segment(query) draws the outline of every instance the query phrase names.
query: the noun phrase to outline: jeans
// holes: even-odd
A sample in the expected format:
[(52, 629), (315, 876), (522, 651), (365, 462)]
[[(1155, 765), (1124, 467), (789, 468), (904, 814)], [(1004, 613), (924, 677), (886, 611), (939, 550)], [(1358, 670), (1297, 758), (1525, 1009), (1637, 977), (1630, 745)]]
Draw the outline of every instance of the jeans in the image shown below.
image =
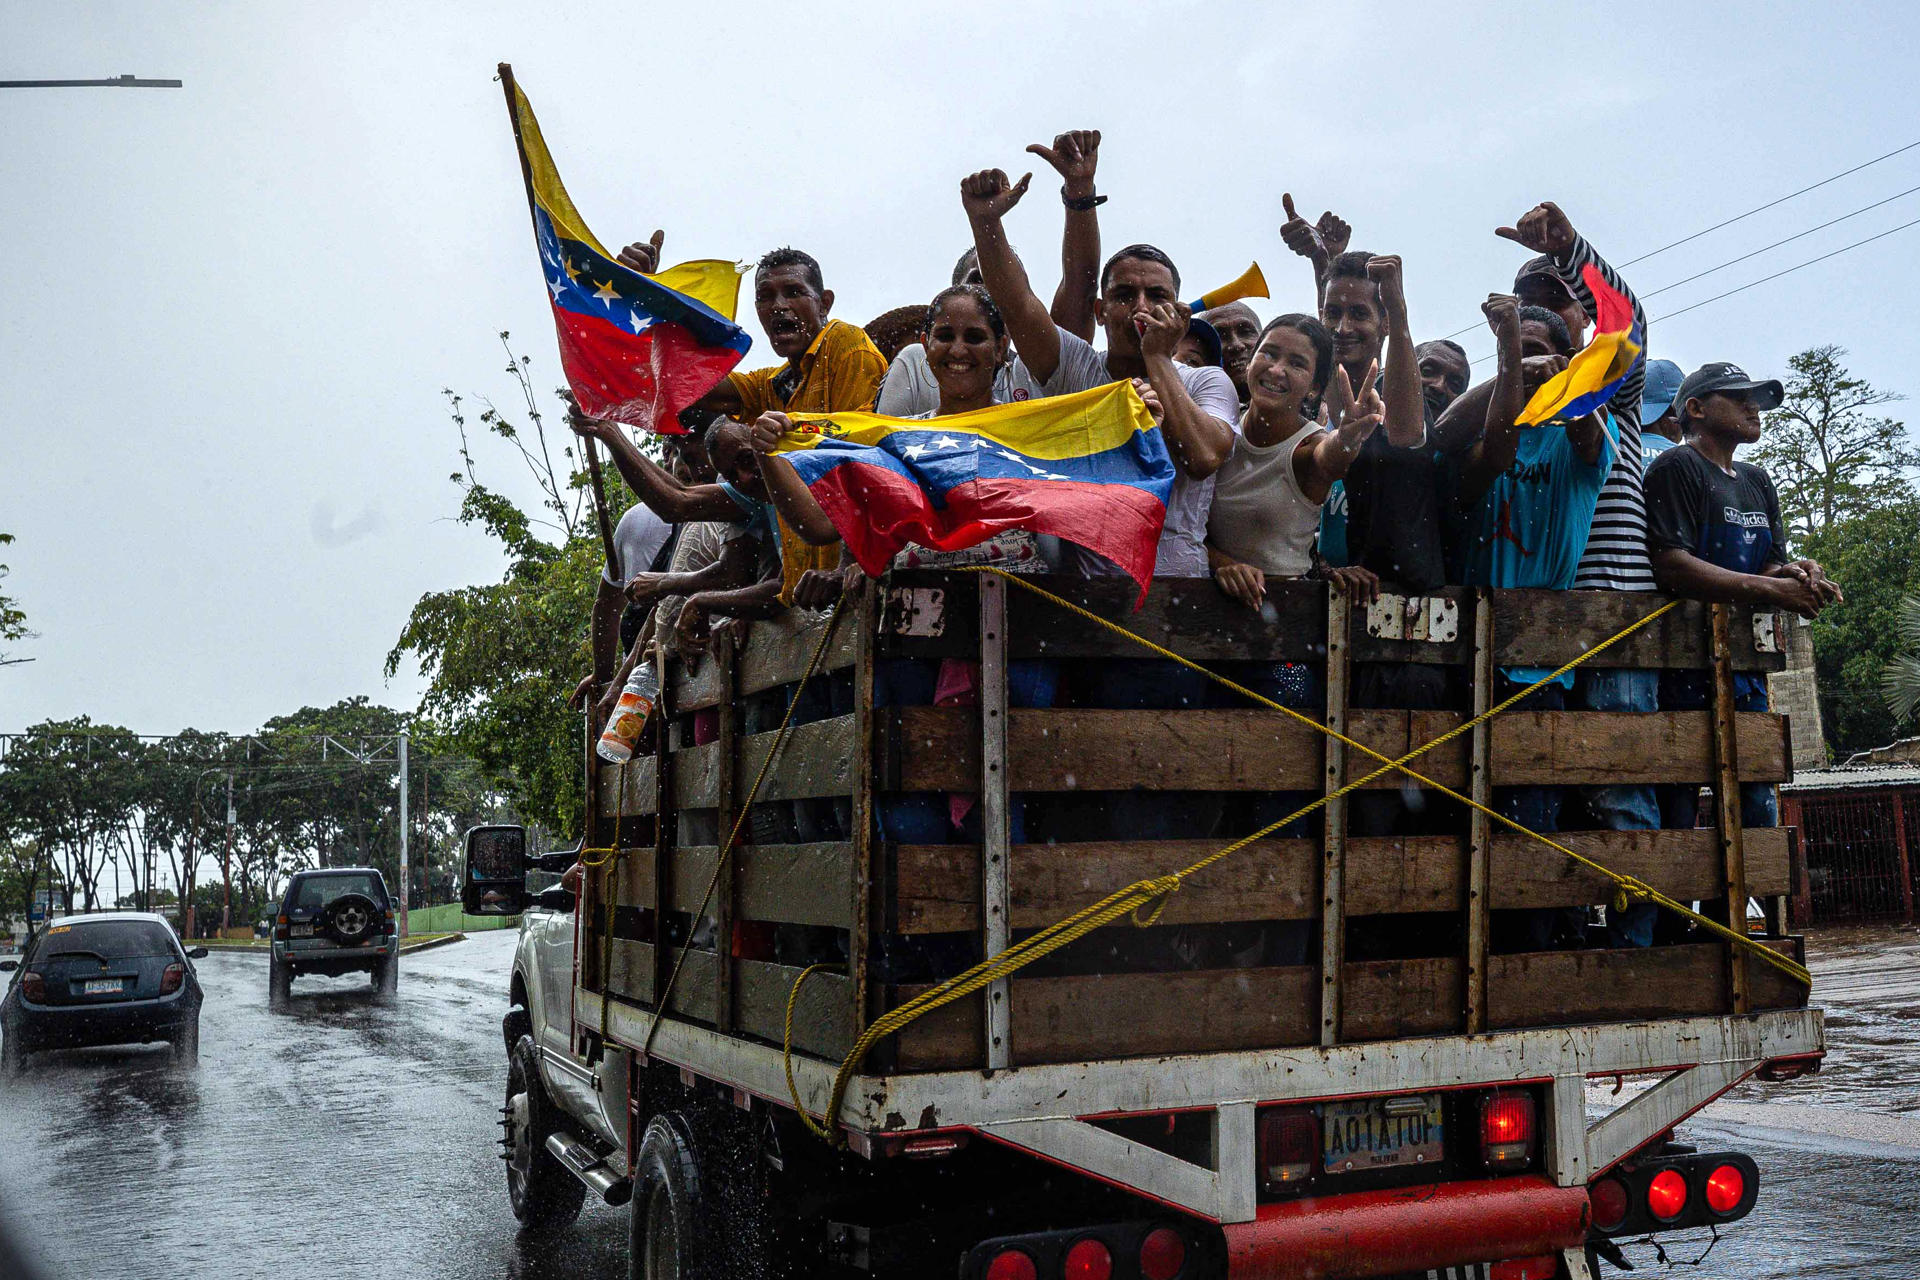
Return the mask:
[[(1495, 951), (1539, 951), (1551, 947), (1557, 925), (1568, 914), (1562, 909), (1538, 908), (1491, 911), (1492, 940)], [(1564, 788), (1541, 786), (1495, 787), (1492, 806), (1502, 815), (1532, 831), (1547, 834), (1559, 831)], [(1509, 709), (1515, 711), (1556, 711), (1565, 709), (1567, 690), (1558, 684), (1546, 684)], [(1495, 703), (1503, 701), (1526, 686), (1503, 673), (1496, 677)]]
[[(1608, 712), (1650, 712), (1659, 709), (1659, 671), (1648, 669), (1583, 669), (1577, 676), (1576, 699), (1585, 710)], [(1639, 784), (1582, 787), (1583, 797), (1599, 828), (1610, 830), (1650, 830), (1662, 827), (1659, 798), (1654, 785)], [(1623, 912), (1607, 908), (1608, 944), (1614, 947), (1644, 947), (1652, 945), (1659, 908), (1651, 903), (1634, 903)]]
[[(1686, 671), (1662, 672), (1659, 689), (1660, 706), (1667, 710), (1703, 710), (1711, 706), (1711, 676), (1708, 672)], [(1778, 825), (1776, 790), (1771, 783), (1744, 783), (1740, 785), (1741, 819), (1743, 827), (1768, 828)], [(1684, 785), (1659, 788), (1664, 827), (1692, 828), (1696, 825), (1698, 787)], [(1764, 676), (1734, 675), (1735, 710), (1763, 712), (1770, 708)]]

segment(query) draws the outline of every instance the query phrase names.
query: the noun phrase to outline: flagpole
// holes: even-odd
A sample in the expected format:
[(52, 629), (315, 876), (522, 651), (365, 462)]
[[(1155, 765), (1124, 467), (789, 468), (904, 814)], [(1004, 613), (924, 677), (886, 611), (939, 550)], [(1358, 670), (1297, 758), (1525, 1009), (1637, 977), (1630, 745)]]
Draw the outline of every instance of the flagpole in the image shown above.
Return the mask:
[[(623, 580), (624, 568), (619, 563), (613, 537), (613, 529), (608, 510), (602, 471), (594, 441), (584, 435), (581, 439), (588, 468), (597, 524), (609, 573), (615, 578)], [(503, 62), (497, 65), (498, 77), (502, 84), (529, 205), (530, 218), (538, 236), (538, 223), (531, 182), (531, 175), (522, 138), (513, 73), (510, 64)]]

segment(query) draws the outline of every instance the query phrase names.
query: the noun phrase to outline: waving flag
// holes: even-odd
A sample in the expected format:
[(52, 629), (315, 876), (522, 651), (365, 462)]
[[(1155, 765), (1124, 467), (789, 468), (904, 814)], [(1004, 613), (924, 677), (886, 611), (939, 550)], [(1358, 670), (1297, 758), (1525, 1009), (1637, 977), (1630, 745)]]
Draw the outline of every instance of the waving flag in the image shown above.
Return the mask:
[(936, 550), (962, 550), (1010, 528), (1062, 537), (1112, 561), (1147, 589), (1175, 473), (1159, 430), (1130, 383), (1118, 382), (1071, 395), (1023, 401), (935, 419), (895, 419), (861, 412), (794, 416), (795, 429), (782, 440), (783, 451), (865, 571), (877, 576), (908, 542)]
[(525, 180), (536, 238), (556, 325), (563, 369), (581, 410), (591, 416), (667, 433), (684, 432), (676, 415), (715, 387), (747, 352), (751, 340), (733, 321), (740, 273), (732, 262), (704, 261), (681, 264), (650, 278), (619, 263), (592, 235), (562, 185), (529, 103), (505, 63), (500, 66)]
[(1635, 324), (1632, 303), (1620, 292), (1609, 285), (1593, 264), (1585, 264), (1581, 273), (1597, 305), (1596, 332), (1587, 346), (1573, 356), (1567, 368), (1539, 387), (1517, 420), (1518, 425), (1535, 425), (1552, 420), (1578, 418), (1605, 405), (1643, 354), (1644, 332)]

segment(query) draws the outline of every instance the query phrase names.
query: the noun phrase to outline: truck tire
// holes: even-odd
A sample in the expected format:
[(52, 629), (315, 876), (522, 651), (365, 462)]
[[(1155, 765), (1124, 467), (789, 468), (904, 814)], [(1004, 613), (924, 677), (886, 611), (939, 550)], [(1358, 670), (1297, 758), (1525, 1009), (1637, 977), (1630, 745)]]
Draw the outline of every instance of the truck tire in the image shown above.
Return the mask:
[(171, 1039), (171, 1044), (176, 1065), (190, 1069), (197, 1068), (199, 1064), (199, 1026), (197, 1017), (193, 1022), (177, 1031)]
[(343, 945), (354, 946), (370, 934), (381, 917), (380, 908), (366, 895), (358, 893), (345, 893), (329, 902), (322, 911), (319, 923), (320, 932)]
[(509, 1197), (514, 1215), (526, 1231), (536, 1233), (554, 1232), (572, 1223), (582, 1210), (586, 1187), (545, 1149), (548, 1136), (564, 1129), (557, 1110), (545, 1092), (538, 1069), (537, 1050), (531, 1037), (522, 1037), (509, 1056), (505, 1106), (503, 1110), (503, 1142)]
[(274, 1009), (285, 1009), (290, 1002), (290, 993), (292, 976), (289, 964), (277, 958), (270, 958), (269, 987), (269, 1008)]
[(531, 1018), (526, 1008), (521, 1003), (514, 1003), (502, 1019), (503, 1034), (509, 1050), (524, 1036), (530, 1036), (532, 1032)]
[(629, 1280), (733, 1280), (738, 1277), (768, 1280), (787, 1273), (775, 1264), (765, 1169), (749, 1117), (729, 1109), (701, 1109), (663, 1114), (650, 1121), (640, 1144), (631, 1203)]

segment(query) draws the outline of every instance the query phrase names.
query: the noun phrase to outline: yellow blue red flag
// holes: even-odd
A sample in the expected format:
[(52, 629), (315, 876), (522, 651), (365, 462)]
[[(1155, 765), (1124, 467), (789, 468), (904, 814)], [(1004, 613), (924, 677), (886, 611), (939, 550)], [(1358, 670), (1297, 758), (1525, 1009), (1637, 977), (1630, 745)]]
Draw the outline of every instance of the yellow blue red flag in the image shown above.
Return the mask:
[(751, 345), (748, 335), (733, 322), (740, 273), (731, 261), (688, 262), (649, 277), (619, 263), (591, 233), (562, 185), (529, 103), (506, 64), (499, 65), (525, 179), (534, 229), (558, 335), (562, 366), (576, 400), (585, 414), (660, 432), (680, 433), (678, 412), (698, 401), (735, 367)]
[(1007, 529), (1024, 529), (1069, 540), (1111, 561), (1147, 589), (1175, 473), (1159, 429), (1130, 383), (1118, 382), (1069, 395), (1018, 402), (934, 419), (897, 419), (859, 412), (792, 416), (794, 425), (779, 445), (864, 570), (877, 577), (908, 543), (936, 550), (963, 550)]
[(1519, 426), (1536, 425), (1557, 419), (1579, 418), (1606, 404), (1643, 354), (1645, 335), (1635, 320), (1632, 302), (1606, 280), (1591, 262), (1583, 266), (1583, 277), (1596, 303), (1595, 334), (1586, 347), (1574, 355), (1566, 368), (1538, 388), (1516, 421)]

